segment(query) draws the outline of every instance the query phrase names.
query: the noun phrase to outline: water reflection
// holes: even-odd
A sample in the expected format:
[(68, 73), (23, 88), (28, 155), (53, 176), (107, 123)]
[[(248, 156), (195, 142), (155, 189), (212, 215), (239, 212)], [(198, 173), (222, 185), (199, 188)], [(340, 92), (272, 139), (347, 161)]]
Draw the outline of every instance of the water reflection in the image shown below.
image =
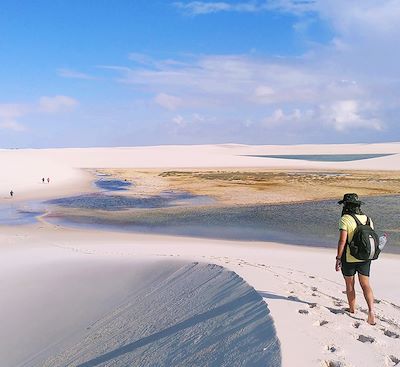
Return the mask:
[(57, 199), (46, 201), (46, 204), (54, 205), (69, 208), (114, 211), (118, 211), (135, 208), (165, 208), (173, 206), (186, 205), (206, 205), (212, 203), (214, 200), (206, 196), (200, 196), (189, 193), (181, 192), (166, 191), (158, 195), (144, 197), (103, 194), (101, 193), (88, 194)]
[(246, 155), (250, 157), (267, 158), (291, 159), (298, 160), (314, 161), (325, 162), (339, 162), (354, 161), (375, 158), (383, 157), (392, 155), (394, 154), (320, 154), (316, 155), (310, 154), (304, 155)]
[[(202, 237), (257, 241), (277, 241), (292, 244), (331, 247), (336, 247), (338, 235), (338, 222), (340, 217), (341, 209), (336, 200), (325, 200), (323, 201), (294, 204), (220, 207), (162, 207), (152, 206), (153, 209), (131, 210), (105, 215), (84, 210), (65, 213), (59, 213), (49, 218), (51, 221), (68, 225), (98, 227), (117, 230)], [(391, 196), (362, 199), (367, 203), (363, 206), (364, 212), (373, 218), (378, 233), (387, 232), (390, 238), (386, 251), (399, 252), (400, 248), (399, 214), (400, 196)]]
[(100, 179), (96, 181), (95, 180), (95, 185), (100, 189), (107, 191), (124, 191), (128, 189), (128, 188), (132, 186), (132, 183), (128, 181), (115, 179)]
[(0, 225), (18, 225), (31, 224), (37, 221), (36, 217), (43, 214), (44, 210), (39, 204), (33, 203), (13, 203), (9, 204), (5, 204), (0, 206)]

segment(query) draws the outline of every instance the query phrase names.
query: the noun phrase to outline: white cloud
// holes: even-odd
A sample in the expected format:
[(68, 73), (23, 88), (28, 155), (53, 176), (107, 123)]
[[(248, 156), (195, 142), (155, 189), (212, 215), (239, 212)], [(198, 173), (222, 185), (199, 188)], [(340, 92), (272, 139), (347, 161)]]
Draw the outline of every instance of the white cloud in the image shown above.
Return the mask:
[[(287, 57), (261, 57), (254, 52), (247, 55), (186, 55), (174, 60), (156, 60), (141, 54), (131, 54), (130, 59), (136, 63), (133, 67), (111, 67), (119, 76), (118, 81), (129, 84), (141, 92), (145, 91), (155, 96), (154, 101), (171, 112), (184, 108), (184, 115), (177, 115), (172, 120), (176, 125), (190, 127), (197, 133), (201, 127), (208, 128), (204, 116), (217, 116), (215, 123), (215, 133), (235, 130), (237, 126), (252, 126), (251, 130), (267, 126), (278, 130), (296, 128), (295, 132), (323, 130), (322, 134), (316, 133), (311, 136), (324, 137), (328, 140), (333, 136), (345, 137), (347, 131), (368, 131), (360, 138), (382, 136), (390, 139), (390, 131), (399, 131), (395, 119), (400, 113), (400, 51), (395, 47), (400, 37), (400, 7), (397, 0), (366, 0), (358, 3), (345, 0), (306, 1), (277, 0), (263, 1), (243, 1), (239, 2), (221, 1), (196, 1), (175, 3), (175, 6), (187, 13), (195, 15), (211, 13), (235, 11), (251, 12), (262, 11), (294, 13), (293, 24), (295, 29), (308, 35), (307, 27), (323, 22), (331, 32), (332, 39), (324, 44), (309, 43), (309, 50), (303, 55)], [(241, 138), (239, 127), (236, 137)]]
[(204, 115), (199, 113), (192, 113), (192, 114), (185, 116), (185, 117), (181, 115), (177, 115), (172, 118), (172, 122), (176, 125), (181, 126), (179, 127), (188, 126), (192, 126), (213, 123), (215, 123), (217, 119), (213, 116)]
[(183, 10), (188, 13), (192, 15), (200, 15), (204, 14), (215, 13), (223, 11), (248, 12), (256, 12), (261, 10), (266, 7), (264, 4), (260, 5), (254, 2), (246, 2), (238, 3), (234, 4), (226, 2), (209, 2), (197, 1), (193, 1), (188, 3), (179, 2), (175, 2), (174, 5), (178, 8)]
[(71, 97), (63, 96), (48, 97), (42, 96), (37, 103), (18, 103), (0, 104), (0, 129), (5, 129), (20, 132), (28, 130), (25, 126), (18, 121), (21, 118), (26, 118), (37, 114), (46, 113), (56, 113), (65, 111), (75, 107), (79, 102)]
[(185, 125), (186, 124), (185, 119), (180, 115), (178, 115), (174, 117), (173, 116), (172, 121), (173, 123), (181, 127)]
[(79, 104), (77, 100), (68, 96), (58, 95), (59, 96), (50, 97), (44, 96), (40, 98), (38, 107), (41, 112), (50, 113), (56, 113), (61, 111), (70, 110), (77, 106)]
[(26, 130), (26, 127), (16, 121), (9, 120), (5, 120), (5, 121), (0, 122), (0, 129), (10, 130), (18, 132), (21, 132)]
[(24, 104), (20, 104), (14, 103), (16, 104), (0, 104), (0, 119), (14, 119), (18, 117), (20, 117), (27, 113), (29, 110), (29, 106), (28, 106)]
[(146, 65), (150, 65), (156, 62), (155, 61), (155, 60), (146, 54), (133, 52), (129, 54), (129, 59), (137, 63)]
[(252, 13), (266, 11), (272, 11), (276, 10), (298, 14), (298, 15), (307, 12), (316, 11), (316, 0), (270, 0), (258, 1), (252, 0), (254, 1), (244, 1), (237, 3), (222, 1), (207, 2), (203, 1), (192, 1), (187, 3), (181, 2), (175, 2), (174, 6), (182, 10), (191, 15), (201, 15), (222, 12), (245, 12)]
[(285, 113), (283, 109), (279, 108), (275, 109), (271, 115), (267, 117), (263, 120), (263, 125), (270, 127), (273, 126), (280, 124), (285, 124), (300, 121), (304, 118), (303, 114), (299, 109), (295, 109), (291, 112), (289, 113)]
[(86, 80), (95, 80), (96, 78), (88, 74), (73, 70), (69, 69), (61, 68), (57, 70), (58, 75), (65, 78), (79, 79)]
[[(177, 65), (169, 66), (163, 64), (162, 68), (156, 68), (119, 70), (122, 74), (120, 81), (146, 89), (157, 94), (156, 102), (166, 108), (173, 109), (184, 104), (194, 106), (220, 106), (236, 104), (270, 104), (286, 102), (291, 103), (296, 102), (313, 103), (326, 100), (360, 97), (365, 92), (364, 88), (349, 77), (338, 73), (334, 70), (325, 69), (316, 62), (305, 63), (297, 60), (279, 59), (261, 59), (238, 55), (223, 56), (215, 55), (209, 55), (197, 58), (185, 63), (181, 62)], [(167, 94), (158, 91), (167, 89), (173, 94)]]
[(154, 99), (157, 104), (166, 109), (171, 110), (176, 110), (182, 103), (182, 99), (168, 94), (163, 93), (159, 93)]
[(358, 128), (362, 129), (364, 128), (379, 131), (383, 130), (383, 124), (381, 120), (373, 116), (375, 108), (371, 104), (364, 106), (364, 109), (361, 108), (361, 104), (355, 100), (345, 100), (341, 101), (338, 101), (329, 106), (321, 106), (321, 118), (327, 123), (333, 126), (338, 131), (346, 131)]
[(3, 129), (15, 131), (19, 132), (25, 130), (25, 127), (21, 124), (17, 122), (17, 119), (29, 113), (30, 109), (28, 105), (24, 104), (0, 104), (0, 128)]

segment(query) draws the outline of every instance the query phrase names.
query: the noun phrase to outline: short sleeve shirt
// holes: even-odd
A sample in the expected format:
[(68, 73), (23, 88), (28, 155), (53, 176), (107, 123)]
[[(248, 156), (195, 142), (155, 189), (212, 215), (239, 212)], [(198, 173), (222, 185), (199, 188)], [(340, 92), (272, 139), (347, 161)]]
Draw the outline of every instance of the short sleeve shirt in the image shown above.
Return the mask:
[[(354, 232), (357, 226), (355, 219), (350, 215), (346, 214), (341, 217), (339, 224), (339, 230), (343, 230), (347, 231), (347, 243), (351, 242), (352, 238), (353, 238)], [(350, 251), (349, 246), (346, 246), (346, 261), (349, 262), (362, 262), (365, 260), (361, 260), (357, 259), (350, 254)], [(359, 215), (357, 214), (356, 216), (362, 224), (366, 224), (367, 220), (367, 216), (365, 215)], [(370, 225), (373, 229), (374, 228), (373, 223), (371, 218), (370, 220)]]

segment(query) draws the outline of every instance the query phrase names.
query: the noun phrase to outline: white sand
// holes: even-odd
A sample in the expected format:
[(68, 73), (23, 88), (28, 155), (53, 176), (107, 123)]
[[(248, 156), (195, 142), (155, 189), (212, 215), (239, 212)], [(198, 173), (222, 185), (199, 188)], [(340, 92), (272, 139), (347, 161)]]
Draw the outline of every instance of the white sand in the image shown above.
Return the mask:
[[(143, 330), (142, 338), (159, 332), (192, 317), (202, 314), (207, 308), (204, 304), (196, 310), (189, 317), (181, 316), (187, 293), (175, 285), (170, 295), (175, 301), (168, 307), (168, 293), (152, 299), (148, 310), (156, 310), (148, 316), (145, 311), (133, 307), (120, 315), (123, 321), (110, 322), (109, 318), (100, 318), (88, 338), (86, 329), (107, 309), (110, 314), (120, 304), (123, 296), (134, 294), (149, 268), (155, 278), (162, 272), (167, 276), (176, 266), (176, 261), (198, 261), (217, 264), (235, 272), (252, 285), (266, 302), (273, 324), (265, 324), (264, 340), (273, 340), (276, 335), (279, 339), (283, 366), (319, 366), (326, 361), (342, 361), (347, 366), (389, 366), (390, 356), (398, 358), (400, 326), (400, 296), (397, 290), (400, 275), (399, 256), (385, 255), (373, 264), (372, 279), (376, 298), (381, 301), (376, 306), (378, 324), (374, 328), (366, 323), (365, 303), (358, 288), (358, 307), (356, 315), (350, 316), (342, 311), (345, 306), (344, 286), (341, 276), (333, 270), (334, 250), (298, 247), (268, 243), (248, 243), (173, 237), (77, 230), (35, 226), (31, 227), (7, 228), (2, 234), (4, 244), (2, 262), (10, 265), (1, 268), (1, 279), (9, 279), (2, 286), (1, 295), (13, 295), (3, 300), (1, 338), (7, 341), (3, 346), (7, 351), (18, 345), (14, 358), (28, 357), (34, 351), (42, 351), (43, 345), (50, 338), (58, 343), (51, 345), (48, 354), (68, 345), (67, 352), (57, 359), (48, 361), (48, 366), (75, 365), (70, 361), (88, 362), (102, 356), (112, 362), (119, 361), (118, 356), (139, 356), (135, 354), (110, 353), (141, 339), (139, 334), (129, 334), (129, 330), (140, 326)], [(199, 299), (213, 300), (207, 306), (213, 309), (219, 306), (216, 301), (229, 301), (240, 293), (236, 286), (229, 291), (220, 285), (214, 286), (210, 283), (199, 291)], [(231, 316), (223, 324), (227, 331), (247, 324)], [(147, 347), (156, 349), (168, 345), (163, 351), (175, 350), (171, 338), (164, 338), (161, 345), (149, 343)], [(151, 322), (157, 314), (165, 321), (164, 328), (152, 329)], [(197, 329), (184, 337), (190, 344), (199, 333)], [(39, 331), (43, 337), (42, 344), (31, 337)], [(373, 337), (374, 343), (358, 341), (359, 337)], [(174, 260), (169, 269), (161, 260)], [(258, 330), (260, 323), (256, 321), (249, 330)], [(248, 310), (244, 314), (253, 318), (258, 314)], [(206, 339), (211, 344), (217, 342), (209, 334)], [(105, 345), (98, 340), (108, 340), (111, 336), (113, 341)], [(44, 361), (40, 359), (29, 365), (38, 366)], [(10, 358), (10, 354), (3, 351), (0, 356)], [(185, 278), (192, 284), (193, 280), (189, 273)], [(236, 365), (231, 362), (217, 365)], [(26, 328), (22, 334), (19, 325)]]
[[(0, 178), (0, 200), (9, 199), (10, 189), (15, 192), (14, 200), (22, 200), (35, 198), (52, 197), (62, 194), (71, 194), (91, 190), (90, 176), (80, 168), (166, 168), (235, 167), (250, 167), (322, 169), (349, 169), (398, 170), (400, 166), (400, 143), (386, 143), (381, 144), (319, 145), (279, 146), (252, 146), (232, 144), (218, 145), (184, 146), (172, 146), (117, 148), (20, 149), (6, 150), (0, 150), (0, 159), (2, 170), (2, 174)], [(249, 157), (248, 155), (294, 154), (388, 154), (389, 152), (395, 155), (353, 162), (336, 163), (332, 162), (315, 162), (270, 158)], [(51, 180), (49, 185), (40, 181), (43, 177)]]
[[(17, 239), (3, 245), (0, 272), (0, 278), (7, 281), (0, 283), (0, 301), (2, 306), (0, 316), (0, 366), (93, 366), (97, 365), (178, 366), (198, 365), (207, 366), (241, 366), (246, 364), (257, 366), (280, 366), (280, 346), (271, 316), (260, 295), (237, 275), (219, 266), (185, 261), (148, 254), (128, 256), (122, 251), (116, 255), (77, 248), (65, 247), (81, 243), (96, 243), (100, 234), (50, 229), (37, 226), (17, 230)], [(101, 235), (109, 243), (114, 243), (114, 234)], [(4, 229), (15, 234), (16, 228)], [(125, 240), (132, 241), (128, 235)], [(9, 233), (2, 236), (9, 238)]]
[[(75, 365), (69, 358), (76, 358), (79, 362), (92, 360), (92, 365), (100, 365), (99, 354), (111, 357), (102, 366), (118, 361), (119, 356), (109, 353), (137, 341), (138, 335), (126, 333), (127, 328), (118, 329), (118, 323), (107, 323), (103, 316), (116, 309), (126, 295), (134, 292), (142, 279), (153, 280), (146, 275), (149, 268), (155, 276), (171, 274), (178, 260), (215, 263), (235, 272), (257, 290), (264, 299), (273, 321), (264, 337), (275, 342), (274, 329), (279, 340), (283, 366), (340, 366), (376, 366), (394, 366), (400, 358), (400, 294), (397, 289), (400, 276), (400, 256), (383, 254), (373, 265), (371, 281), (375, 292), (378, 323), (373, 327), (366, 323), (365, 304), (358, 287), (358, 307), (356, 315), (351, 316), (342, 311), (346, 305), (342, 276), (334, 271), (335, 250), (298, 247), (268, 243), (232, 242), (178, 237), (152, 236), (66, 229), (43, 224), (32, 226), (2, 227), (1, 234), (0, 278), (1, 312), (0, 340), (7, 340), (0, 348), (0, 365), (14, 366), (43, 349), (50, 339), (58, 348), (68, 348), (62, 359), (50, 361), (49, 366)], [(0, 186), (4, 202), (11, 187), (16, 193), (15, 199), (42, 198), (91, 190), (89, 176), (78, 168), (133, 167), (269, 167), (397, 170), (400, 162), (400, 143), (374, 145), (263, 147), (235, 145), (187, 147), (159, 147), (0, 151), (0, 160), (3, 170)], [(397, 153), (391, 156), (354, 162), (333, 163), (297, 161), (247, 157), (241, 156), (252, 154), (311, 154), (338, 153), (358, 154), (365, 153)], [(146, 338), (146, 345), (166, 351), (173, 350), (171, 335), (163, 335), (154, 345)], [(97, 343), (85, 328), (98, 318), (94, 330), (100, 331), (100, 339), (113, 336), (111, 344)], [(157, 308), (159, 316), (165, 314), (169, 323), (166, 328), (182, 324), (170, 317), (179, 306), (172, 301), (170, 309)], [(197, 341), (189, 333), (183, 338), (195, 349)], [(140, 337), (145, 337), (166, 329), (144, 330)], [(134, 307), (121, 319), (134, 321)], [(222, 323), (226, 329), (244, 326), (238, 322), (232, 325)], [(271, 365), (279, 365), (276, 354), (271, 353)], [(52, 178), (49, 185), (39, 182), (42, 176)], [(170, 265), (161, 265), (158, 260), (176, 260)], [(197, 313), (184, 316), (195, 317), (205, 311), (205, 306)], [(39, 329), (43, 339), (33, 340)], [(219, 300), (231, 295), (227, 290)], [(254, 322), (254, 331), (261, 324)], [(49, 356), (56, 350), (49, 348)], [(212, 345), (217, 340), (208, 338)], [(155, 305), (158, 300), (149, 298)], [(79, 349), (83, 342), (86, 348)], [(272, 350), (266, 345), (267, 352)]]

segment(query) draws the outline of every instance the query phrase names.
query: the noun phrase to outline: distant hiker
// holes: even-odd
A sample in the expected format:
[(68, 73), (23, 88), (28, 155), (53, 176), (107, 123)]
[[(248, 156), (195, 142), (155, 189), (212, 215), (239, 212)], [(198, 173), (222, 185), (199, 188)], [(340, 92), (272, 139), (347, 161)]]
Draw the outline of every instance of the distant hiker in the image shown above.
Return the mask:
[(339, 226), (340, 234), (338, 244), (335, 271), (341, 270), (345, 280), (347, 297), (349, 305), (348, 311), (355, 314), (356, 305), (355, 278), (355, 274), (358, 273), (358, 279), (368, 306), (368, 317), (367, 322), (375, 326), (374, 301), (373, 292), (369, 282), (371, 260), (360, 260), (350, 254), (350, 248), (357, 226), (368, 225), (367, 230), (373, 230), (373, 221), (365, 215), (361, 210), (360, 206), (364, 203), (358, 199), (358, 195), (354, 193), (346, 193), (343, 198), (338, 203), (343, 205)]
[(12, 189), (10, 192), (10, 197), (13, 197), (14, 193)]
[(47, 183), (51, 182), (50, 181), (50, 178), (47, 178)]
[(42, 183), (45, 183), (45, 178), (43, 177), (42, 179)]

